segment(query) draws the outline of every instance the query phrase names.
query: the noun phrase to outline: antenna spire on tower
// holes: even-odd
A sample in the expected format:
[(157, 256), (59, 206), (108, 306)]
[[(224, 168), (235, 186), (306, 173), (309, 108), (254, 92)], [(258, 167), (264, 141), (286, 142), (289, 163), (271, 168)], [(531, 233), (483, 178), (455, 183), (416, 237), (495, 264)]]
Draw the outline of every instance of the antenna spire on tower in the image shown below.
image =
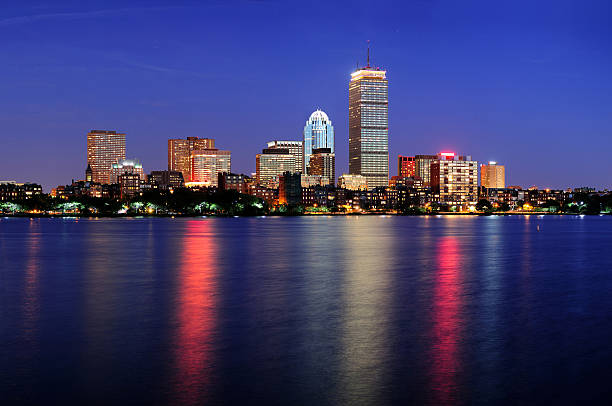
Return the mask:
[(367, 40), (367, 67), (370, 67), (370, 40)]

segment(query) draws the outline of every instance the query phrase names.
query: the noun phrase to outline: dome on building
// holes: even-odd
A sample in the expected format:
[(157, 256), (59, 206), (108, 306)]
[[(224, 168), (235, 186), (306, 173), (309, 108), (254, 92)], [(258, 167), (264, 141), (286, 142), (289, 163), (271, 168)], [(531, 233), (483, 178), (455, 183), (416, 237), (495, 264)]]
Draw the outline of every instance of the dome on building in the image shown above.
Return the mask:
[(326, 113), (319, 109), (316, 110), (316, 111), (311, 114), (308, 120), (308, 122), (315, 122), (319, 121), (325, 123), (331, 123)]

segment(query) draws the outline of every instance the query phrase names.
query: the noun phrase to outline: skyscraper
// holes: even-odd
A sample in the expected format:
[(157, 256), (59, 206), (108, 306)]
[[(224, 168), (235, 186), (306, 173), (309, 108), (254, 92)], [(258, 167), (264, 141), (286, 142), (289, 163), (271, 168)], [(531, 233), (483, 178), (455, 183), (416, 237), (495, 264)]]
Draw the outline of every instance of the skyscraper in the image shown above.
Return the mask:
[(119, 176), (126, 174), (131, 174), (138, 175), (140, 180), (144, 181), (145, 179), (144, 171), (141, 163), (137, 160), (132, 159), (128, 160), (124, 159), (116, 162), (112, 164), (111, 170), (110, 179), (109, 183), (114, 184), (119, 182)]
[(399, 178), (412, 177), (416, 176), (416, 165), (415, 158), (413, 157), (398, 155), (398, 174)]
[(218, 186), (218, 177), (219, 173), (227, 172), (231, 173), (231, 152), (214, 149), (205, 149), (201, 150), (195, 150), (191, 152), (191, 178), (190, 183), (205, 186)]
[(386, 78), (386, 71), (370, 66), (368, 50), (368, 65), (352, 73), (349, 88), (349, 173), (362, 175), (367, 179), (368, 187), (387, 186), (389, 177), (388, 144), (388, 82)]
[(112, 165), (120, 160), (124, 160), (126, 153), (126, 134), (118, 133), (116, 131), (98, 130), (92, 130), (87, 135), (87, 163), (90, 167), (92, 171), (92, 181), (104, 184), (110, 183)]
[(184, 181), (187, 182), (191, 181), (191, 159), (190, 157), (192, 152), (198, 150), (215, 149), (215, 140), (208, 138), (188, 137), (185, 139), (168, 139), (168, 170), (182, 172)]
[(295, 168), (295, 163), (296, 159), (294, 155), (289, 153), (289, 149), (266, 148), (268, 149), (263, 149), (262, 153), (256, 155), (256, 181), (258, 185), (264, 186), (270, 188), (274, 188), (278, 187), (278, 178), (285, 172), (293, 172)]
[(439, 202), (450, 206), (455, 205), (459, 206), (464, 209), (471, 205), (475, 205), (478, 200), (478, 189), (477, 185), (478, 173), (478, 169), (477, 162), (472, 160), (470, 156), (459, 156), (451, 152), (443, 152), (438, 155), (438, 159), (431, 164), (431, 186), (433, 193), (439, 196)]
[(429, 187), (431, 183), (431, 164), (438, 159), (437, 155), (415, 155), (415, 161), (416, 175), (422, 179), (424, 186)]
[(332, 154), (335, 152), (334, 147), (334, 129), (331, 122), (326, 113), (319, 109), (311, 114), (304, 127), (303, 160), (302, 172), (307, 174), (307, 169), (309, 165), (309, 161), (314, 149), (325, 148), (329, 148)]
[(295, 168), (290, 172), (299, 172), (306, 173), (304, 170), (304, 143), (301, 141), (279, 141), (275, 140), (267, 143), (268, 149), (286, 149), (290, 154), (295, 156)]
[(487, 164), (482, 164), (480, 168), (481, 174), (481, 186), (485, 188), (505, 188), (505, 168), (503, 165), (499, 165), (495, 162), (492, 161)]
[(335, 185), (335, 154), (328, 148), (315, 148), (311, 156), (308, 168), (308, 175), (317, 175), (327, 179), (326, 184)]

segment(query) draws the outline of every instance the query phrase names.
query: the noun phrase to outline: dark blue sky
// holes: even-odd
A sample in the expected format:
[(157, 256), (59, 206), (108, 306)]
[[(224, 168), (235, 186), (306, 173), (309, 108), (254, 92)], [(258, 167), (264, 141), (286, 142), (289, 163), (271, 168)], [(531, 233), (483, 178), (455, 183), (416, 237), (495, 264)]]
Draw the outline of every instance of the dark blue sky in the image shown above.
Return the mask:
[(14, 2), (0, 9), (0, 122), (2, 129), (0, 180), (38, 181), (48, 188), (84, 177), (86, 133), (89, 129), (113, 129), (127, 133), (127, 156), (141, 159), (146, 171), (167, 168), (167, 138), (193, 136), (216, 138), (218, 147), (232, 151), (232, 170), (249, 174), (255, 170), (255, 155), (271, 139), (300, 139), (306, 118), (318, 106), (327, 112), (335, 126), (338, 175), (347, 170), (348, 79), (357, 62), (365, 63), (365, 40), (372, 40), (373, 63), (389, 70), (390, 174), (396, 174), (396, 156), (452, 150), (470, 154), (479, 161), (496, 160), (506, 165), (507, 184), (570, 187), (585, 185), (612, 188), (612, 108), (612, 1), (417, 1), (391, 2), (355, 1), (345, 2), (212, 1), (208, 3), (170, 1), (116, 2)]

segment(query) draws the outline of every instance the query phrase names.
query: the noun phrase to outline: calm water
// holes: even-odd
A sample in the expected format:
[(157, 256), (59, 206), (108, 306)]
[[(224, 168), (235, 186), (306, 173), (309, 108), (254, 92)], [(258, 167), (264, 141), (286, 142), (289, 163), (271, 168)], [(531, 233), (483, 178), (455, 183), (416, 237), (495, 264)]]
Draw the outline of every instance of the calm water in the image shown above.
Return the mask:
[(612, 369), (612, 217), (530, 217), (389, 217), (170, 219), (0, 219), (0, 405), (22, 402), (189, 404), (406, 404), (568, 403), (606, 400)]

